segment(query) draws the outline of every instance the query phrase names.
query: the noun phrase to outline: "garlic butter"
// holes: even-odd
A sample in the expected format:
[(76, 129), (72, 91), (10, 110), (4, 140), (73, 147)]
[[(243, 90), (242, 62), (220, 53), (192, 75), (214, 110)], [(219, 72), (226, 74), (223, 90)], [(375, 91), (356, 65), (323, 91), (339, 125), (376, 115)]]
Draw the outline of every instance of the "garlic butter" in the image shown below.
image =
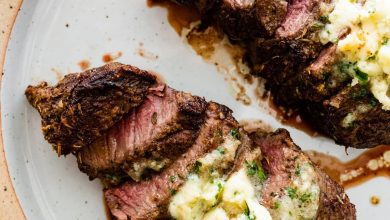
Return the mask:
[[(390, 110), (390, 99), (389, 95), (390, 75), (390, 40), (390, 1), (386, 0), (367, 0), (363, 3), (358, 3), (361, 1), (351, 0), (334, 0), (334, 10), (329, 14), (327, 23), (319, 35), (321, 42), (325, 44), (330, 42), (337, 43), (337, 51), (342, 57), (343, 61), (353, 65), (354, 75), (354, 83), (360, 82), (368, 85), (373, 95), (383, 106), (383, 110)], [(340, 39), (342, 33), (347, 33), (347, 35)]]

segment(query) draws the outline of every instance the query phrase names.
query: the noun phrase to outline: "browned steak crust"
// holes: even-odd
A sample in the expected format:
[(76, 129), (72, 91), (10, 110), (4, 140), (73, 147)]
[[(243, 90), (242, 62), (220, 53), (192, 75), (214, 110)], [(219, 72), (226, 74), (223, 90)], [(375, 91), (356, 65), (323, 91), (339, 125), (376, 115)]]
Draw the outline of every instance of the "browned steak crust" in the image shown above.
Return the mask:
[[(277, 105), (281, 107), (287, 114), (296, 111), (304, 116), (316, 129), (332, 138), (339, 144), (356, 148), (367, 148), (390, 143), (390, 111), (383, 110), (381, 105), (363, 85), (351, 88), (352, 76), (339, 68), (340, 60), (336, 53), (336, 45), (330, 43), (324, 46), (319, 40), (317, 34), (328, 21), (326, 11), (321, 11), (322, 6), (329, 4), (332, 0), (217, 0), (182, 0), (176, 2), (195, 5), (202, 14), (204, 23), (216, 25), (224, 31), (234, 43), (238, 43), (247, 50), (246, 58), (254, 75), (267, 79), (266, 88), (270, 91)], [(342, 122), (348, 114), (354, 114), (359, 111), (359, 116), (355, 120), (352, 127), (346, 127)], [(361, 112), (359, 108), (362, 102), (375, 105), (369, 111)], [(366, 90), (365, 95), (355, 102), (350, 97), (356, 97), (356, 90)], [(329, 101), (343, 97), (339, 107), (330, 106)], [(340, 33), (341, 37), (346, 33)]]
[(139, 105), (144, 99), (150, 86), (156, 83), (156, 77), (146, 72), (134, 67), (117, 63), (111, 63), (99, 68), (89, 70), (82, 73), (69, 74), (54, 87), (49, 86), (44, 82), (37, 86), (29, 86), (25, 93), (30, 104), (38, 110), (42, 118), (42, 130), (47, 141), (52, 144), (59, 155), (66, 154), (78, 150), (84, 146), (88, 145), (110, 127), (123, 118), (124, 114), (128, 113), (133, 108)]

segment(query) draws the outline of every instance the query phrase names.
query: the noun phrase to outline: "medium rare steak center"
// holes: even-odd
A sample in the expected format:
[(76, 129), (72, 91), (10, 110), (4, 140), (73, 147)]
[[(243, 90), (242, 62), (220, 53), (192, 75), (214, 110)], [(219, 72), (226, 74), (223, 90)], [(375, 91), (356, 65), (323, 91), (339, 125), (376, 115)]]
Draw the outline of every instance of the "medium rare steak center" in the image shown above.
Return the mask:
[(282, 129), (270, 133), (258, 129), (249, 133), (242, 128), (234, 118), (230, 109), (223, 105), (213, 102), (208, 102), (203, 98), (173, 89), (161, 82), (158, 82), (153, 74), (128, 65), (117, 63), (111, 63), (102, 67), (68, 75), (55, 86), (49, 86), (45, 83), (27, 88), (26, 95), (31, 105), (38, 110), (42, 118), (42, 130), (46, 139), (60, 155), (72, 154), (76, 156), (80, 170), (88, 175), (90, 179), (99, 178), (104, 184), (104, 196), (112, 216), (119, 220), (158, 219), (265, 219), (356, 219), (355, 207), (350, 202), (342, 187), (328, 177), (294, 144), (286, 130)]

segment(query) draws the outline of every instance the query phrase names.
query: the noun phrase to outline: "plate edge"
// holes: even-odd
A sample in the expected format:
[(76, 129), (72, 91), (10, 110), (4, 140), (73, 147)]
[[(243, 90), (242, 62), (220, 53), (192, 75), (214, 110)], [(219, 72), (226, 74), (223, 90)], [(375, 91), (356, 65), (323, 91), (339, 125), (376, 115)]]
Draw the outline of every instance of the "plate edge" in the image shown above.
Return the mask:
[[(11, 181), (6, 160), (3, 142), (1, 118), (0, 119), (0, 176), (3, 178), (0, 178), (0, 201), (1, 199), (0, 208), (1, 218), (6, 219), (10, 219), (21, 220), (26, 218), (20, 204)], [(1, 32), (0, 39), (0, 70), (2, 71), (0, 75), (0, 84), (4, 73), (3, 70), (7, 49), (8, 44), (12, 30), (23, 0), (4, 0), (0, 2), (0, 28)], [(1, 106), (1, 99), (0, 104)]]

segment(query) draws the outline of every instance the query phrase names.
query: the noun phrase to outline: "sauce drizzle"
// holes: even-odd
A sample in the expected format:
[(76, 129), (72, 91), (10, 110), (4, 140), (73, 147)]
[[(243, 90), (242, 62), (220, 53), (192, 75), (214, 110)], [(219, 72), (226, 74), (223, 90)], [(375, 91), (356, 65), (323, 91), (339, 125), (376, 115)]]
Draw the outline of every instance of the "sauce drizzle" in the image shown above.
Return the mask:
[(372, 149), (367, 150), (356, 158), (348, 162), (341, 162), (338, 158), (322, 153), (314, 151), (308, 151), (306, 152), (312, 161), (314, 162), (326, 173), (334, 180), (339, 183), (346, 188), (350, 188), (356, 186), (365, 182), (373, 178), (381, 176), (390, 178), (390, 146), (379, 146)]
[(168, 20), (171, 25), (180, 36), (181, 34), (183, 29), (185, 28), (189, 28), (191, 24), (192, 23), (196, 21), (200, 20), (200, 15), (196, 9), (192, 6), (185, 6), (176, 4), (170, 1), (164, 0), (147, 0), (147, 6), (149, 7), (153, 7), (158, 6), (166, 8), (168, 12)]

